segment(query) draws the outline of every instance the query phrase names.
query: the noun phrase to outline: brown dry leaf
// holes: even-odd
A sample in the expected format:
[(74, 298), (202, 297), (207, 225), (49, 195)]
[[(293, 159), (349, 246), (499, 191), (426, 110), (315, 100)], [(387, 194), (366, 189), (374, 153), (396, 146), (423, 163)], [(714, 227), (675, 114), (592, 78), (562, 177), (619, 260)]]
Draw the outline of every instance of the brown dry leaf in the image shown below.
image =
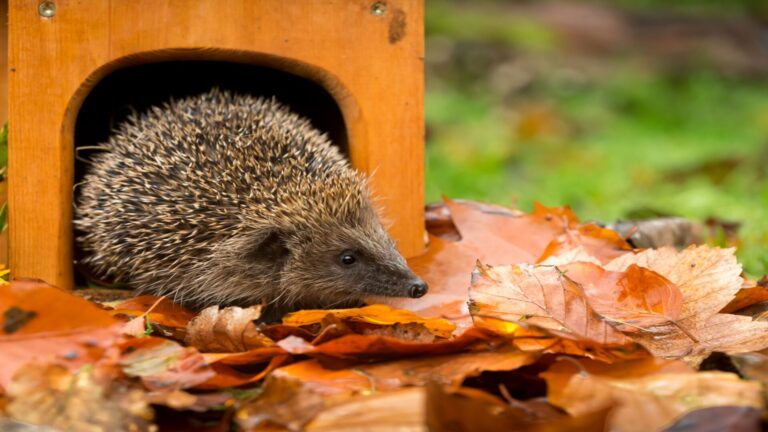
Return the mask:
[(323, 319), (330, 315), (342, 321), (360, 322), (383, 326), (390, 326), (400, 324), (421, 324), (437, 337), (449, 338), (457, 326), (447, 320), (438, 318), (424, 318), (408, 310), (396, 309), (386, 305), (376, 304), (360, 308), (325, 310), (304, 310), (288, 314), (282, 318), (283, 324), (300, 327), (321, 323)]
[(300, 381), (281, 379), (269, 376), (266, 380), (261, 394), (254, 399), (242, 402), (238, 405), (235, 417), (237, 424), (244, 430), (250, 431), (258, 428), (268, 430), (269, 426), (277, 426), (293, 430), (302, 430), (303, 426), (322, 410), (327, 400), (320, 395), (304, 388)]
[(430, 236), (427, 253), (407, 260), (410, 268), (427, 282), (429, 286), (429, 293), (420, 299), (393, 299), (387, 300), (376, 298), (372, 300), (379, 302), (386, 302), (396, 307), (408, 309), (421, 314), (436, 316), (451, 320), (459, 325), (469, 325), (466, 289), (469, 284), (472, 264), (466, 265), (482, 254), (463, 242), (452, 242), (438, 237)]
[(259, 367), (253, 371), (243, 372), (225, 364), (217, 363), (211, 364), (211, 368), (214, 370), (215, 374), (212, 378), (196, 386), (195, 389), (206, 390), (217, 390), (250, 385), (262, 381), (272, 371), (285, 364), (290, 360), (290, 356), (278, 356), (271, 358), (266, 364), (255, 365)]
[(460, 235), (462, 241), (454, 242), (430, 235), (428, 251), (423, 255), (408, 260), (409, 266), (429, 283), (430, 289), (429, 294), (419, 299), (394, 301), (393, 304), (424, 314), (437, 315), (454, 320), (469, 316), (466, 305), (470, 275), (475, 263), (479, 259), (491, 263), (532, 262), (540, 255), (552, 238), (563, 230), (561, 221), (546, 220), (540, 216), (525, 215), (498, 207), (483, 206), (477, 203), (443, 200)]
[(414, 342), (429, 343), (437, 340), (436, 336), (424, 325), (419, 323), (406, 323), (404, 324), (396, 323), (389, 326), (373, 326), (369, 328), (361, 329), (360, 334), (367, 335), (382, 336)]
[(631, 335), (635, 340), (644, 346), (656, 356), (669, 358), (686, 357), (693, 361), (703, 358), (711, 351), (734, 353), (754, 351), (768, 347), (768, 322), (753, 321), (750, 317), (717, 313), (733, 300), (742, 286), (741, 267), (735, 258), (733, 249), (722, 249), (705, 246), (693, 246), (679, 252), (672, 248), (664, 248), (656, 250), (647, 250), (637, 254), (627, 254), (606, 265), (607, 270), (624, 271), (633, 264), (650, 269), (663, 276), (676, 285), (683, 296), (682, 309), (676, 322), (642, 328), (643, 332)]
[(130, 376), (140, 377), (143, 383), (149, 390), (170, 392), (181, 389), (193, 387), (205, 382), (214, 376), (214, 371), (210, 368), (201, 354), (194, 347), (182, 347), (177, 343), (166, 339), (150, 337), (131, 339), (122, 343), (117, 347), (122, 353), (118, 362), (124, 373)]
[[(649, 350), (653, 354), (659, 357), (670, 358), (683, 358), (695, 364), (701, 361), (711, 352), (718, 351), (733, 354), (753, 351), (768, 347), (768, 322), (762, 321), (753, 321), (752, 317), (726, 314), (716, 314), (702, 321), (691, 324), (691, 320), (681, 321), (680, 326), (684, 327), (689, 334), (685, 333), (675, 326), (662, 326), (654, 329), (653, 333), (640, 333), (632, 337), (639, 343)], [(696, 338), (694, 342), (688, 334), (692, 335)]]
[(122, 323), (113, 317), (106, 311), (88, 301), (39, 281), (20, 280), (0, 289), (0, 310), (3, 328), (0, 333), (0, 387), (6, 386), (18, 368), (29, 362), (53, 362), (61, 364), (73, 371), (78, 369), (85, 364), (92, 363), (100, 358), (104, 350), (120, 338)]
[(511, 371), (535, 362), (538, 356), (533, 354), (507, 348), (496, 351), (466, 353), (397, 360), (366, 365), (359, 365), (352, 368), (336, 370), (324, 368), (317, 360), (307, 360), (277, 369), (272, 375), (276, 377), (299, 380), (308, 388), (320, 394), (356, 393), (367, 394), (384, 391), (389, 391), (408, 386), (422, 386), (432, 381), (447, 386), (458, 386), (465, 378), (477, 375), (484, 371)]
[[(407, 407), (398, 403), (398, 399), (411, 392), (411, 388), (404, 393), (402, 389), (381, 393), (374, 389), (370, 389), (370, 381), (361, 373), (355, 373), (348, 370), (332, 371), (322, 370), (328, 380), (324, 383), (308, 381), (301, 374), (295, 375), (284, 373), (279, 369), (267, 378), (261, 395), (254, 399), (240, 404), (236, 417), (239, 425), (247, 430), (261, 429), (278, 426), (292, 430), (345, 430), (350, 427), (354, 430), (390, 430), (395, 424), (395, 420), (385, 420), (389, 417), (404, 414), (400, 411)], [(418, 400), (407, 399), (403, 402), (416, 404), (407, 408), (406, 412), (413, 410), (424, 410)], [(343, 377), (351, 377), (355, 384), (345, 383)], [(384, 396), (390, 393), (396, 395), (395, 400)], [(357, 413), (360, 408), (367, 412), (364, 416)], [(322, 412), (310, 425), (304, 425)], [(421, 393), (423, 389), (417, 387), (414, 391)], [(308, 370), (310, 376), (318, 372)], [(337, 380), (333, 383), (330, 377)]]
[(627, 254), (607, 264), (605, 268), (612, 271), (624, 271), (633, 264), (653, 270), (675, 283), (684, 295), (682, 318), (695, 313), (701, 315), (712, 315), (718, 312), (733, 299), (742, 286), (741, 267), (734, 255), (734, 249), (723, 249), (706, 246), (692, 246), (681, 251), (667, 247), (655, 250), (646, 250), (636, 254)]
[(104, 350), (111, 346), (120, 339), (121, 331), (121, 324), (110, 327), (98, 329), (87, 328), (67, 330), (59, 333), (51, 332), (23, 335), (0, 336), (0, 387), (5, 387), (18, 368), (29, 362), (50, 362), (60, 364), (72, 371), (76, 371), (83, 366), (97, 361), (104, 355)]
[(380, 390), (389, 390), (400, 387), (395, 383), (390, 387), (385, 382), (378, 382), (376, 377), (370, 377), (361, 372), (361, 366), (351, 368), (335, 369), (328, 369), (323, 367), (317, 359), (310, 359), (279, 368), (270, 374), (270, 379), (278, 379), (301, 383), (303, 391), (307, 391), (324, 396), (343, 395), (350, 396), (354, 394), (368, 395)]
[[(556, 267), (524, 265), (517, 265), (490, 267), (479, 263), (470, 289), (471, 309), (476, 325), (490, 327), (498, 331), (498, 326), (489, 326), (488, 322), (523, 323), (534, 325), (538, 328), (556, 331), (561, 335), (572, 339), (592, 341), (602, 345), (621, 346), (631, 344), (631, 340), (600, 317), (590, 305), (581, 288)], [(507, 328), (513, 333), (517, 330), (514, 326)], [(490, 317), (491, 321), (483, 320)]]
[(212, 306), (203, 310), (193, 319), (188, 323), (187, 330), (186, 343), (197, 348), (202, 351), (211, 352), (239, 352), (257, 348), (273, 346), (274, 341), (262, 334), (257, 328), (254, 321), (260, 317), (261, 311), (261, 306), (253, 306), (246, 308), (234, 307), (227, 307), (220, 310), (218, 306)]
[[(428, 203), (425, 207), (425, 227), (428, 233), (434, 236), (453, 241), (457, 241), (461, 240), (461, 236), (458, 231), (454, 223), (449, 210), (443, 202)], [(461, 204), (462, 200), (455, 200), (457, 202)]]
[(566, 354), (577, 356), (582, 356), (610, 363), (648, 357), (651, 355), (640, 345), (635, 343), (628, 345), (605, 345), (586, 339), (580, 339), (571, 332), (540, 328), (529, 324), (519, 325), (506, 321), (496, 319), (477, 317), (478, 325), (513, 336), (511, 342), (517, 348), (527, 352), (536, 352)]
[(371, 432), (410, 431), (427, 431), (425, 420), (425, 387), (414, 387), (392, 392), (353, 398), (320, 411), (312, 421), (306, 425), (306, 431), (348, 431), (353, 432), (362, 431)]
[(587, 255), (602, 263), (608, 262), (632, 250), (632, 246), (628, 243), (615, 231), (592, 224), (587, 224), (571, 228), (551, 241), (536, 262), (541, 263), (555, 256), (571, 254), (575, 252)]
[(194, 313), (181, 306), (174, 303), (168, 298), (149, 295), (144, 295), (117, 303), (113, 307), (113, 315), (125, 315), (131, 317), (138, 317), (146, 314), (149, 320), (153, 324), (179, 329), (185, 329), (194, 316)]
[(104, 328), (119, 322), (103, 309), (88, 301), (40, 281), (32, 280), (14, 280), (0, 291), (0, 314), (2, 314), (2, 326), (0, 330), (0, 335), (17, 335), (56, 331), (61, 332), (72, 329), (95, 328)]
[(571, 359), (560, 360), (541, 376), (547, 381), (548, 401), (564, 409), (573, 416), (580, 416), (613, 406), (610, 418), (610, 430), (625, 432), (658, 430), (673, 423), (677, 418), (690, 411), (701, 408), (716, 406), (745, 406), (763, 409), (760, 383), (740, 380), (736, 374), (721, 372), (685, 372), (686, 367), (679, 362), (655, 360), (607, 365), (599, 362)]
[(605, 430), (609, 409), (589, 413), (579, 417), (572, 417), (551, 409), (545, 417), (538, 417), (534, 413), (543, 411), (528, 402), (513, 401), (514, 406), (487, 393), (471, 388), (462, 388), (452, 391), (447, 391), (433, 383), (427, 387), (426, 422), (431, 432), (518, 431), (522, 432), (549, 431), (571, 431), (576, 432)]
[[(236, 387), (257, 382), (263, 379), (268, 373), (290, 361), (291, 357), (285, 350), (276, 346), (258, 348), (238, 353), (206, 353), (202, 355), (216, 375), (195, 387), (199, 389), (222, 389), (230, 387)], [(249, 373), (241, 372), (238, 368), (243, 366), (247, 367)]]
[(576, 246), (567, 250), (559, 252), (557, 254), (548, 256), (544, 259), (536, 263), (537, 265), (560, 266), (575, 263), (591, 263), (599, 266), (603, 264), (599, 259), (593, 256), (591, 252), (582, 246)]
[(17, 420), (39, 425), (46, 425), (62, 430), (82, 432), (112, 430), (116, 431), (123, 430), (148, 431), (157, 429), (152, 425), (153, 413), (146, 399), (145, 393), (138, 389), (122, 386), (98, 376), (92, 368), (84, 368), (74, 375), (65, 368), (57, 365), (42, 365), (32, 363), (20, 369), (8, 387), (8, 396), (10, 401), (6, 408), (7, 415)]
[(462, 323), (469, 323), (469, 312), (466, 307), (467, 295), (471, 271), (478, 260), (493, 265), (537, 262), (555, 239), (562, 235), (579, 237), (568, 245), (582, 241), (587, 243), (589, 250), (598, 255), (614, 256), (625, 251), (626, 243), (617, 246), (619, 240), (603, 231), (590, 228), (580, 228), (577, 218), (568, 207), (548, 208), (536, 203), (533, 214), (525, 214), (500, 207), (464, 201), (460, 202), (445, 199), (445, 204), (460, 235), (461, 241), (451, 241), (431, 234), (429, 248), (425, 254), (408, 260), (413, 270), (430, 284), (430, 293), (419, 299), (393, 300), (388, 303), (424, 314), (441, 316)]
[[(411, 369), (417, 376), (411, 377), (407, 369), (398, 376), (386, 377), (388, 373), (397, 370), (395, 363), (388, 365), (368, 365), (358, 368), (333, 371), (324, 368), (315, 361), (306, 361), (275, 370), (266, 380), (262, 394), (253, 400), (241, 403), (236, 416), (239, 425), (247, 430), (279, 426), (292, 430), (302, 429), (307, 422), (314, 418), (313, 422), (306, 426), (306, 430), (374, 430), (388, 430), (400, 424), (399, 420), (387, 419), (391, 416), (423, 411), (423, 404), (406, 397), (412, 390), (402, 391), (401, 385), (423, 384), (429, 375), (434, 376), (426, 362), (420, 365), (414, 361)], [(512, 368), (521, 364), (522, 357), (510, 359), (506, 364), (499, 354), (494, 364)], [(465, 367), (465, 374), (476, 369), (467, 363)], [(458, 379), (456, 375), (443, 378), (448, 381)], [(415, 392), (422, 393), (424, 388), (415, 388)], [(385, 397), (390, 393), (395, 394), (395, 398)], [(415, 418), (409, 416), (408, 425)], [(358, 409), (366, 414), (359, 416)], [(444, 371), (451, 369), (446, 364)]]
[(559, 270), (566, 274), (566, 277), (580, 284), (590, 304), (598, 314), (609, 320), (615, 327), (624, 332), (635, 332), (639, 329), (661, 324), (668, 324), (678, 319), (682, 308), (682, 294), (676, 285), (654, 271), (632, 264), (623, 272), (609, 272), (597, 265), (589, 263), (574, 263), (560, 266)]
[(726, 313), (736, 313), (750, 306), (764, 302), (768, 302), (768, 276), (765, 276), (758, 281), (751, 283), (742, 287), (733, 300), (719, 312)]
[(275, 357), (286, 356), (288, 353), (278, 346), (256, 348), (251, 350), (233, 353), (204, 353), (202, 354), (208, 364), (221, 364), (233, 366), (252, 365), (267, 362)]
[[(333, 421), (327, 425), (320, 415), (311, 425), (344, 430), (349, 427), (355, 430), (368, 430), (355, 419), (339, 419), (348, 408), (335, 408), (339, 403), (343, 407), (356, 406), (360, 403), (368, 403), (369, 397), (397, 391), (404, 386), (422, 386), (434, 380), (449, 386), (456, 388), (463, 379), (485, 370), (512, 370), (532, 362), (535, 357), (516, 351), (500, 351), (498, 352), (483, 352), (420, 358), (357, 366), (353, 369), (331, 370), (324, 368), (316, 361), (307, 361), (291, 365), (277, 370), (269, 378), (273, 380), (284, 380), (295, 383), (300, 381), (303, 388), (297, 389), (297, 393), (307, 392), (312, 395), (320, 394), (328, 408), (329, 416), (333, 415)], [(394, 426), (388, 421), (383, 424), (388, 428)], [(380, 427), (373, 423), (372, 428)], [(372, 413), (377, 416), (381, 413)]]
[(453, 339), (427, 343), (413, 342), (387, 337), (368, 335), (349, 334), (315, 346), (296, 336), (291, 336), (278, 342), (277, 345), (290, 354), (304, 354), (324, 359), (346, 360), (350, 362), (357, 362), (392, 359), (410, 356), (447, 354), (465, 351), (494, 348), (509, 344), (506, 338), (490, 330), (479, 328), (471, 328)]

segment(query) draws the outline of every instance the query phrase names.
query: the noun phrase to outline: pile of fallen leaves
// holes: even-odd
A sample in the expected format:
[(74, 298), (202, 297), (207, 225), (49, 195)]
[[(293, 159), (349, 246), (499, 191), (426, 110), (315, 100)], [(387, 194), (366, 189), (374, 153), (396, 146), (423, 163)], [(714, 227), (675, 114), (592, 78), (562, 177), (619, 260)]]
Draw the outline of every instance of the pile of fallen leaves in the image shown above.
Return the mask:
[(744, 279), (733, 250), (701, 246), (636, 250), (614, 231), (578, 221), (569, 209), (537, 207), (531, 215), (477, 203), (447, 201), (427, 212), (431, 243), (425, 255), (410, 260), (411, 267), (431, 284), (426, 297), (345, 310), (307, 310), (289, 314), (278, 324), (259, 324), (260, 308), (208, 308), (195, 315), (163, 298), (144, 296), (113, 303), (98, 304), (37, 281), (15, 281), (0, 290), (0, 414), (0, 431), (28, 423), (66, 430), (326, 430), (543, 431), (759, 430), (765, 407), (764, 384), (768, 377), (768, 322), (764, 321), (767, 284)]

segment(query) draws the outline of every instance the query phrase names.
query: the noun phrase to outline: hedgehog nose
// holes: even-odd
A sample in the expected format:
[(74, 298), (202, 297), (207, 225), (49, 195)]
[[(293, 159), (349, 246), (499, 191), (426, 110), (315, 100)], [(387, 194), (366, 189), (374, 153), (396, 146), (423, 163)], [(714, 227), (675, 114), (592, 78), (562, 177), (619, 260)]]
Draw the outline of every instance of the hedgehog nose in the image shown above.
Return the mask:
[(411, 298), (419, 298), (423, 296), (427, 293), (428, 289), (427, 285), (424, 281), (420, 280), (416, 280), (410, 287), (409, 294)]

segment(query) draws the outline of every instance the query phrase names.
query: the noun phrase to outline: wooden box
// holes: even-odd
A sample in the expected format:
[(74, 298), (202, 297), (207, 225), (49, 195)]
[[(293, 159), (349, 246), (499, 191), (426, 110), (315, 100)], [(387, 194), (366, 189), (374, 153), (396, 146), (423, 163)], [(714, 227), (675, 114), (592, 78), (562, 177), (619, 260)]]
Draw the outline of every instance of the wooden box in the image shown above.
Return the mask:
[[(90, 0), (9, 0), (9, 94), (11, 145), (9, 158), (10, 264), (14, 277), (35, 277), (64, 288), (73, 288), (73, 187), (75, 176), (75, 125), (83, 122), (83, 103), (98, 84), (128, 68), (167, 62), (203, 61), (214, 65), (254, 65), (287, 73), (322, 87), (339, 107), (351, 162), (362, 172), (373, 173), (372, 186), (381, 203), (392, 234), (407, 257), (423, 250), (423, 167), (424, 159), (423, 80), (423, 2), (419, 0), (362, 1), (358, 0)], [(145, 82), (152, 81), (151, 68), (146, 71)], [(140, 86), (131, 92), (154, 91)]]

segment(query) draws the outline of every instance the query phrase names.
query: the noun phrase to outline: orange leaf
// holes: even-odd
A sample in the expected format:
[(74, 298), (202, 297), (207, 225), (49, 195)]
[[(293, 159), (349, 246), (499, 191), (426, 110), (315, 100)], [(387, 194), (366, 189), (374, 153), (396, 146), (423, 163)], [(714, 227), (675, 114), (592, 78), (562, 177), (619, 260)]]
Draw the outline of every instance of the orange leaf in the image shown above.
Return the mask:
[(610, 410), (598, 411), (579, 417), (565, 415), (554, 407), (546, 406), (550, 408), (546, 417), (535, 417), (531, 415), (535, 407), (533, 402), (514, 401), (514, 406), (487, 393), (471, 388), (462, 388), (448, 392), (433, 383), (427, 387), (426, 416), (426, 423), (430, 431), (517, 431), (521, 432), (552, 431), (573, 431), (573, 432), (606, 430), (607, 418)]
[(61, 332), (67, 330), (89, 328), (101, 328), (111, 326), (119, 322), (106, 311), (88, 301), (40, 281), (32, 280), (15, 280), (0, 290), (0, 311), (3, 317), (3, 325), (0, 329), (0, 335), (12, 334), (16, 335), (29, 334), (51, 331)]
[(722, 313), (734, 313), (753, 305), (759, 303), (768, 301), (768, 276), (765, 276), (753, 286), (743, 286), (741, 290), (737, 292), (736, 297), (721, 310)]
[[(257, 372), (253, 371), (254, 364), (248, 364), (252, 372), (246, 373), (242, 372), (230, 366), (224, 361), (211, 364), (211, 367), (216, 374), (206, 381), (195, 386), (198, 389), (222, 389), (241, 386), (258, 382), (267, 377), (270, 372), (289, 361), (290, 356), (284, 354), (270, 357), (267, 363), (261, 365)], [(261, 348), (266, 350), (267, 348)]]
[[(508, 323), (521, 323), (532, 324), (540, 328), (558, 331), (566, 337), (589, 340), (600, 344), (618, 346), (630, 344), (631, 340), (600, 317), (589, 304), (580, 286), (567, 277), (555, 267), (545, 266), (515, 265), (493, 267), (478, 264), (470, 291), (473, 317), (491, 318)], [(484, 321), (480, 320), (477, 324), (482, 325)]]
[(632, 247), (615, 231), (592, 224), (588, 224), (575, 228), (571, 228), (551, 241), (536, 262), (541, 263), (554, 256), (562, 255), (574, 251), (582, 251), (592, 257), (601, 262), (607, 262), (632, 250)]
[(673, 323), (650, 326), (631, 336), (655, 355), (668, 358), (685, 357), (697, 362), (712, 351), (735, 353), (759, 350), (768, 347), (768, 322), (754, 321), (749, 317), (717, 313), (733, 300), (742, 286), (741, 267), (736, 260), (733, 249), (722, 249), (705, 246), (693, 246), (679, 252), (672, 248), (663, 248), (656, 250), (647, 250), (637, 254), (627, 254), (606, 265), (606, 269), (614, 271), (625, 271), (634, 264), (655, 271), (676, 285), (682, 294), (682, 308), (678, 319)]
[(113, 314), (117, 315), (121, 314), (133, 317), (137, 317), (144, 314), (152, 308), (151, 312), (148, 315), (148, 319), (154, 324), (181, 329), (185, 329), (189, 321), (194, 317), (194, 313), (174, 303), (169, 299), (165, 297), (159, 297), (151, 295), (144, 295), (135, 298), (129, 299), (119, 303), (114, 306)]
[[(296, 429), (315, 417), (304, 429), (308, 430), (335, 430), (347, 428), (351, 430), (373, 425), (384, 430), (406, 424), (423, 427), (423, 388), (401, 389), (406, 386), (422, 386), (433, 380), (447, 384), (458, 385), (464, 377), (477, 374), (484, 370), (512, 370), (535, 361), (535, 355), (506, 350), (498, 352), (483, 352), (419, 358), (358, 366), (354, 369), (331, 370), (323, 367), (315, 360), (305, 361), (278, 369), (271, 374), (264, 385), (264, 394), (255, 400), (247, 403), (237, 412), (241, 426), (253, 428), (268, 422)], [(407, 420), (393, 417), (407, 415)]]
[(101, 358), (104, 349), (110, 346), (120, 338), (122, 323), (113, 317), (109, 313), (88, 301), (39, 281), (20, 280), (0, 289), (0, 311), (3, 317), (3, 329), (0, 333), (0, 386), (6, 386), (17, 369), (28, 362), (56, 362), (74, 371), (85, 364), (92, 363)]
[(325, 358), (344, 359), (355, 362), (398, 358), (406, 356), (446, 354), (470, 350), (490, 345), (495, 346), (502, 345), (507, 342), (503, 337), (489, 330), (478, 328), (471, 328), (457, 337), (447, 340), (430, 343), (416, 342), (410, 342), (388, 337), (352, 334), (348, 335), (314, 346), (300, 338), (292, 336), (278, 342), (277, 345), (292, 354), (305, 354)]
[(428, 250), (425, 254), (408, 260), (409, 264), (414, 271), (428, 282), (430, 289), (429, 294), (419, 299), (396, 300), (391, 303), (420, 313), (438, 315), (455, 320), (469, 316), (466, 308), (467, 294), (472, 269), (478, 259), (493, 264), (502, 264), (522, 262), (532, 262), (540, 255), (552, 238), (562, 232), (569, 225), (548, 209), (541, 208), (538, 214), (526, 215), (496, 206), (491, 206), (468, 202), (456, 202), (445, 198), (445, 203), (460, 234), (462, 241), (454, 242), (431, 236)]
[(327, 310), (303, 310), (289, 314), (283, 317), (283, 324), (295, 326), (305, 326), (320, 323), (326, 316), (331, 315), (343, 321), (363, 322), (383, 326), (398, 324), (414, 323), (421, 324), (436, 336), (444, 338), (450, 337), (456, 326), (452, 323), (444, 319), (434, 318), (424, 318), (408, 310), (396, 309), (389, 306), (378, 304), (360, 308)]
[(147, 338), (135, 338), (121, 343), (118, 347), (123, 353), (120, 358), (119, 364), (127, 375), (139, 377), (149, 390), (170, 392), (175, 390), (193, 387), (213, 377), (214, 373), (209, 367), (202, 355), (194, 348), (181, 346), (175, 342), (161, 338), (149, 337)]
[(260, 426), (277, 425), (289, 430), (304, 430), (303, 426), (313, 418), (327, 404), (327, 399), (316, 393), (305, 389), (301, 382), (294, 380), (281, 379), (271, 376), (265, 382), (262, 393), (255, 399), (241, 403), (238, 407), (235, 419), (242, 430), (258, 430)]
[(78, 371), (83, 365), (95, 363), (103, 356), (105, 349), (111, 346), (120, 338), (122, 325), (99, 329), (80, 329), (66, 330), (60, 333), (52, 332), (24, 335), (0, 336), (0, 387), (5, 387), (18, 368), (30, 362), (49, 363), (56, 363), (64, 366), (71, 371)]
[(472, 269), (478, 260), (493, 265), (536, 262), (560, 235), (575, 239), (567, 245), (573, 247), (580, 242), (586, 244), (591, 252), (599, 256), (612, 257), (625, 252), (628, 247), (625, 242), (607, 230), (594, 228), (580, 228), (576, 217), (569, 207), (548, 208), (536, 203), (533, 214), (525, 214), (500, 207), (464, 201), (460, 202), (445, 199), (445, 204), (461, 237), (461, 241), (452, 241), (431, 235), (427, 253), (408, 260), (412, 269), (430, 284), (430, 293), (419, 299), (389, 300), (389, 304), (430, 315), (437, 315), (462, 323), (468, 323), (469, 312), (466, 308), (467, 294)]
[(588, 263), (575, 263), (558, 267), (565, 273), (566, 277), (580, 284), (590, 304), (597, 313), (610, 320), (613, 325), (624, 332), (635, 332), (644, 327), (668, 323), (678, 318), (682, 308), (682, 294), (675, 284), (653, 271), (633, 264), (628, 267), (625, 272), (609, 272), (594, 264)]
[(537, 359), (537, 355), (508, 348), (495, 351), (440, 355), (408, 359), (403, 359), (366, 365), (359, 365), (352, 369), (333, 370), (324, 368), (317, 360), (307, 360), (283, 367), (273, 372), (274, 376), (299, 380), (308, 388), (320, 394), (338, 394), (342, 393), (355, 394), (370, 394), (374, 392), (389, 391), (408, 386), (422, 386), (434, 381), (444, 385), (457, 386), (467, 377), (478, 375), (484, 371), (510, 371), (532, 363)]
[(390, 431), (413, 431), (424, 430), (425, 420), (425, 389), (421, 387), (412, 387), (365, 397), (357, 397), (338, 403), (320, 411), (312, 421), (305, 428), (306, 432), (317, 431), (354, 431), (367, 430)]

